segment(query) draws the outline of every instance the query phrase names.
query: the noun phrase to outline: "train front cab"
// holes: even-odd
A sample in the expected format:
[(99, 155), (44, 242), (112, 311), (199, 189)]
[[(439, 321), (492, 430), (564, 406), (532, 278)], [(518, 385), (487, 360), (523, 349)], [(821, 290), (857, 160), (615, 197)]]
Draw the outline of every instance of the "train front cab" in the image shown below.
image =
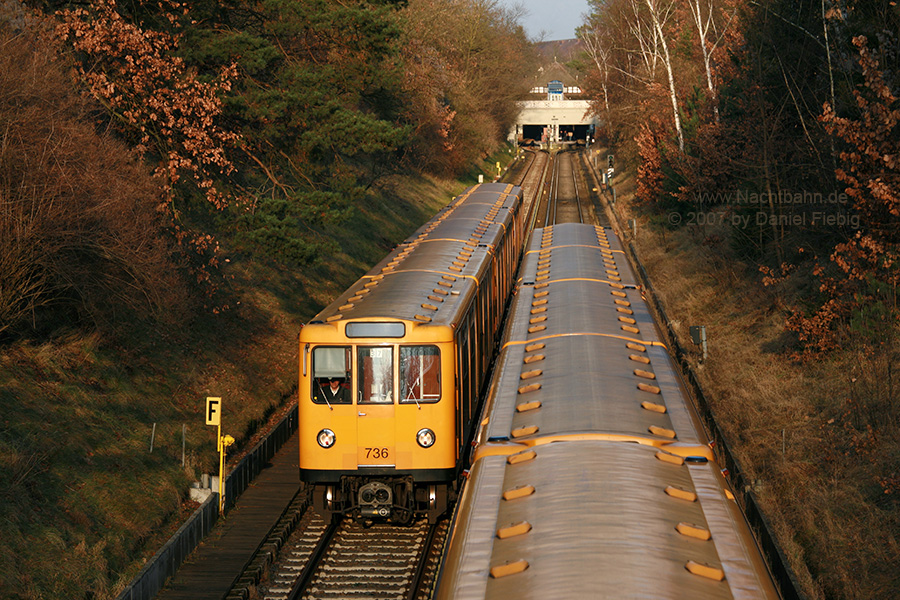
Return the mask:
[[(382, 319), (376, 322), (341, 321), (306, 325), (301, 332), (299, 401), (300, 479), (310, 485), (314, 507), (322, 515), (349, 514), (358, 518), (386, 518), (405, 523), (415, 514), (427, 514), (432, 521), (445, 511), (450, 489), (454, 482), (459, 449), (456, 435), (454, 357), (453, 333), (450, 327)], [(324, 389), (334, 377), (350, 392), (345, 403), (329, 402)]]

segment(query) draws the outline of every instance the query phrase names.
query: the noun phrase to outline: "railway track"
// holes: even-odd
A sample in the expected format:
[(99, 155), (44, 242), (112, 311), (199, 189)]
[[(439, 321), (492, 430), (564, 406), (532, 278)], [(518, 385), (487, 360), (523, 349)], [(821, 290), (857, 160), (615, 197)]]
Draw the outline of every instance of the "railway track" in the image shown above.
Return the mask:
[(577, 163), (574, 159), (574, 154), (570, 152), (564, 152), (559, 155), (556, 167), (557, 175), (555, 179), (556, 188), (553, 223), (565, 223), (569, 222), (584, 223), (584, 212), (578, 188), (578, 183), (574, 169)]
[(349, 519), (328, 523), (310, 509), (303, 517), (297, 530), (282, 550), (280, 560), (270, 569), (271, 579), (258, 588), (258, 597), (268, 600), (311, 600), (365, 598), (370, 599), (424, 599), (429, 597), (448, 529), (446, 518), (431, 526), (425, 518), (409, 526), (376, 523), (368, 526)]
[(562, 151), (556, 153), (549, 168), (550, 179), (547, 185), (547, 193), (543, 196), (536, 212), (535, 227), (541, 227), (561, 223), (595, 223), (596, 219), (590, 203), (590, 195), (586, 193), (586, 179), (583, 171), (583, 164), (574, 152)]
[[(524, 195), (523, 211), (529, 212), (533, 204), (540, 202), (547, 173), (547, 166), (551, 159), (549, 153), (541, 151), (525, 150), (526, 157), (522, 165), (515, 168), (508, 175), (508, 181), (522, 188)], [(529, 227), (533, 227), (533, 220)], [(537, 210), (531, 213), (536, 214)]]

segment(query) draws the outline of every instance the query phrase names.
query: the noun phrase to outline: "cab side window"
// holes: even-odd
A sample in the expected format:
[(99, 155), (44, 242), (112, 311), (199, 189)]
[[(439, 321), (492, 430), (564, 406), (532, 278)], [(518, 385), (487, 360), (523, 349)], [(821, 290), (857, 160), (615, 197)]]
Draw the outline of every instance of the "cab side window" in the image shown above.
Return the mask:
[(352, 404), (352, 396), (349, 388), (351, 380), (351, 354), (350, 347), (342, 346), (320, 346), (313, 349), (312, 354), (312, 371), (310, 396), (313, 402), (319, 404)]

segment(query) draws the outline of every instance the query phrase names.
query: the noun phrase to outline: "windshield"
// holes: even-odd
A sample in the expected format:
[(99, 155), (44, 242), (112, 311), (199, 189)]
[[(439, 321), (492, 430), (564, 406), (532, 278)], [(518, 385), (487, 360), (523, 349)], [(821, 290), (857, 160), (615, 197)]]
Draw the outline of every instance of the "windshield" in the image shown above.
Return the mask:
[(394, 383), (393, 378), (393, 346), (383, 346), (381, 347), (358, 347), (358, 402), (362, 404), (369, 403), (393, 403)]
[(440, 353), (437, 346), (429, 345), (427, 346), (401, 346), (400, 351), (400, 368), (401, 402), (437, 402), (440, 398)]

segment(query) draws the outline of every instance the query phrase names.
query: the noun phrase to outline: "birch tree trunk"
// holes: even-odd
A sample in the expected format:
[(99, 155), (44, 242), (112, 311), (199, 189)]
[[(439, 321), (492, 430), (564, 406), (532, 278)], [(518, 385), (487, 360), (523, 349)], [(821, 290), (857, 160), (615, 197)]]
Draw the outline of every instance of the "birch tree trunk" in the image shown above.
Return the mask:
[(663, 31), (662, 27), (664, 23), (668, 18), (669, 12), (669, 7), (661, 15), (657, 0), (645, 0), (647, 6), (650, 12), (651, 22), (656, 32), (658, 40), (663, 52), (663, 61), (667, 74), (669, 86), (669, 90), (673, 111), (673, 119), (678, 139), (679, 149), (683, 155), (684, 152), (684, 138), (680, 115), (680, 109), (675, 86), (672, 64), (668, 47)]
[(583, 33), (581, 38), (587, 48), (587, 52), (601, 75), (601, 84), (604, 100), (604, 109), (606, 116), (607, 125), (608, 125), (610, 109), (609, 104), (609, 73), (611, 56), (611, 52), (606, 45), (606, 41), (602, 39), (602, 33), (594, 28)]
[(708, 87), (710, 93), (714, 116), (715, 123), (719, 124), (720, 120), (717, 93), (712, 77), (711, 58), (712, 49), (707, 47), (707, 37), (713, 18), (713, 5), (709, 3), (709, 15), (704, 19), (703, 13), (701, 5), (702, 0), (691, 0), (689, 3), (690, 10), (698, 30), (700, 45), (702, 52)]
[[(634, 21), (628, 20), (628, 27), (630, 32), (634, 37), (638, 43), (639, 49), (639, 54), (644, 65), (649, 80), (654, 81), (656, 74), (656, 69), (659, 58), (659, 47), (658, 34), (656, 29), (651, 23), (647, 24), (641, 10), (639, 0), (632, 0), (631, 6), (633, 11)], [(632, 72), (633, 68), (628, 70)]]

